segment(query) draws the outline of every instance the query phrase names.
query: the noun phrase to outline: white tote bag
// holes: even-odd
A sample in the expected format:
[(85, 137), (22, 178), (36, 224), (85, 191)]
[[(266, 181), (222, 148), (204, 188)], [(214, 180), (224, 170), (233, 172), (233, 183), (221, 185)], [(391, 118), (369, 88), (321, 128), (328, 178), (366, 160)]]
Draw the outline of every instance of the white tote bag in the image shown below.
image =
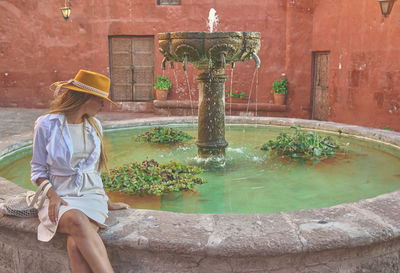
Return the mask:
[(38, 210), (42, 207), (46, 197), (48, 191), (51, 187), (51, 183), (47, 180), (44, 180), (41, 184), (36, 192), (30, 191), (8, 198), (5, 202), (0, 204), (0, 212), (6, 215), (21, 217), (36, 217), (38, 213)]

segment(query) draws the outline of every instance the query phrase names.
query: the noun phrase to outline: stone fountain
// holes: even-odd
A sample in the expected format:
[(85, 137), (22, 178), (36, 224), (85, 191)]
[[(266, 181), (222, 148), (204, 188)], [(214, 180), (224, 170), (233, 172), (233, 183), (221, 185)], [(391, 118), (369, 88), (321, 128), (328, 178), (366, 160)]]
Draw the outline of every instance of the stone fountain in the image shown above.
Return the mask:
[(260, 48), (260, 33), (255, 32), (169, 32), (167, 33), (158, 33), (159, 45), (159, 50), (165, 57), (163, 61), (163, 69), (165, 69), (166, 62), (183, 62), (183, 67), (186, 71), (188, 62), (192, 63), (198, 70), (197, 75), (199, 93), (198, 118), (198, 139), (197, 143), (199, 156), (204, 157), (208, 157), (212, 155), (225, 155), (225, 149), (228, 144), (225, 138), (225, 83), (227, 76), (225, 73), (225, 67), (231, 64), (233, 68), (235, 62), (240, 61), (246, 61), (254, 57), (256, 63), (256, 67), (259, 67), (260, 61), (257, 55)]

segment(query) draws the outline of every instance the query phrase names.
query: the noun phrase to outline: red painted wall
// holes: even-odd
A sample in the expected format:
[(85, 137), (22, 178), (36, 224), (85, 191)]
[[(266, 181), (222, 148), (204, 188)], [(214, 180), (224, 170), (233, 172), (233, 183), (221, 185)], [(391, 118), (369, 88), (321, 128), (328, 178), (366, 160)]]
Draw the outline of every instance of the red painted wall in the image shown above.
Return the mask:
[(311, 74), (311, 54), (313, 19), (313, 0), (287, 0), (286, 28), (285, 59), (285, 68), (289, 84), (288, 98), (287, 101), (290, 113), (289, 117), (304, 118), (310, 118)]
[(312, 51), (330, 51), (329, 120), (380, 128), (388, 127), (400, 131), (400, 3), (396, 2), (389, 17), (384, 18), (381, 14), (377, 1), (350, 1), (346, 0), (324, 1), (314, 2), (313, 34)]
[[(255, 89), (259, 102), (272, 102), (271, 84), (283, 72), (287, 73), (289, 82), (288, 117), (310, 118), (312, 51), (329, 50), (330, 54), (329, 120), (383, 128), (387, 126), (400, 131), (399, 112), (399, 77), (400, 65), (398, 52), (400, 47), (399, 19), (400, 6), (396, 3), (390, 18), (382, 19), (377, 1), (319, 0), (243, 0), (220, 1), (216, 0), (182, 1), (182, 6), (156, 6), (156, 0), (122, 0), (118, 1), (100, 0), (72, 0), (72, 13), (69, 21), (64, 21), (59, 10), (64, 1), (0, 1), (0, 106), (45, 108), (52, 96), (47, 87), (54, 81), (71, 79), (81, 67), (108, 75), (109, 65), (109, 50), (108, 37), (114, 35), (153, 35), (157, 37), (157, 33), (171, 31), (207, 31), (206, 22), (210, 8), (215, 8), (220, 21), (216, 31), (259, 31), (262, 38), (259, 56), (262, 63), (258, 73), (258, 86), (252, 89), (252, 99), (255, 100)], [(188, 98), (188, 88), (181, 64), (176, 64), (175, 70), (161, 71), (162, 55), (157, 51), (155, 55), (156, 75), (164, 73), (173, 79), (175, 93), (170, 98)], [(255, 68), (253, 60), (243, 63), (237, 63), (234, 72), (232, 87), (249, 93)], [(194, 68), (189, 66), (188, 77), (193, 96), (197, 98), (197, 85)], [(230, 77), (225, 85), (230, 88)], [(154, 48), (158, 49), (157, 38)], [(229, 67), (226, 74), (230, 75)]]
[[(265, 1), (249, 0), (244, 4), (242, 0), (226, 1), (182, 1), (182, 6), (157, 6), (155, 1), (128, 0), (116, 1), (87, 1), (72, 1), (72, 11), (70, 20), (65, 23), (59, 10), (64, 2), (46, 1), (30, 1), (0, 2), (0, 29), (1, 35), (0, 52), (2, 60), (0, 67), (0, 87), (1, 106), (35, 107), (46, 107), (51, 97), (48, 87), (53, 81), (71, 79), (81, 67), (108, 75), (109, 57), (108, 37), (112, 35), (156, 35), (160, 32), (175, 31), (207, 31), (206, 22), (210, 8), (215, 8), (219, 17), (218, 31), (259, 31), (262, 35), (262, 50), (259, 54), (263, 64), (259, 71), (258, 99), (265, 102), (273, 100), (270, 92), (272, 80), (280, 75), (285, 68), (285, 20), (286, 0)], [(254, 60), (236, 65), (232, 87), (248, 92), (255, 67)], [(180, 93), (171, 97), (176, 98), (180, 95), (188, 98), (187, 84), (181, 65), (177, 64), (176, 72)], [(162, 55), (157, 51), (155, 56), (156, 74), (162, 74), (161, 67)], [(190, 67), (189, 72), (190, 85), (192, 90), (197, 88), (194, 68)], [(166, 70), (165, 74), (174, 79), (173, 70)], [(157, 38), (155, 48), (158, 49)]]

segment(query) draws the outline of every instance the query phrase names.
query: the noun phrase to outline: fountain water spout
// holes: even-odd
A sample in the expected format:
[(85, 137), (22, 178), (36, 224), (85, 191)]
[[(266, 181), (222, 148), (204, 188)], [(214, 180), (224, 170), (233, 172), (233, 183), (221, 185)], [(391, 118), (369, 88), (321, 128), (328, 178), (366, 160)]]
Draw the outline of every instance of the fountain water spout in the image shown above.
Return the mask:
[(252, 54), (254, 61), (255, 59), (256, 64), (256, 68), (259, 68), (260, 67), (260, 63), (261, 63), (259, 58), (255, 52), (250, 53)]
[(225, 68), (226, 64), (226, 61), (225, 52), (221, 52), (220, 54), (221, 62), (221, 67), (224, 68)]
[(162, 70), (166, 70), (166, 65), (167, 59), (168, 58), (164, 57), (162, 63)]
[(186, 54), (184, 55), (184, 59), (183, 70), (186, 71), (187, 71), (187, 66), (188, 58), (188, 54)]

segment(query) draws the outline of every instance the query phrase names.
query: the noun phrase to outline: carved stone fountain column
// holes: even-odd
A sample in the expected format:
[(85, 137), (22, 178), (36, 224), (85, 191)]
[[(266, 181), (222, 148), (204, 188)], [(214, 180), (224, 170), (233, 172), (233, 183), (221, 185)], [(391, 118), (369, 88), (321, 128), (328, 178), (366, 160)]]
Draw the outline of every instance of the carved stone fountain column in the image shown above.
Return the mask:
[(207, 69), (205, 70), (199, 70), (197, 78), (199, 86), (198, 129), (198, 139), (197, 143), (199, 156), (203, 157), (207, 157), (211, 155), (225, 155), (225, 148), (228, 144), (225, 139), (225, 81), (227, 77), (224, 73), (224, 69), (215, 70)]
[(211, 155), (225, 155), (225, 148), (228, 144), (225, 139), (225, 81), (228, 76), (224, 74), (226, 65), (238, 61), (246, 61), (252, 58), (256, 60), (257, 67), (259, 64), (259, 60), (256, 54), (259, 50), (260, 46), (260, 33), (256, 32), (215, 32), (211, 33), (203, 32), (173, 32), (169, 33), (159, 33), (159, 50), (165, 57), (163, 61), (163, 69), (167, 61), (174, 62), (183, 62), (186, 71), (187, 62), (191, 62), (198, 70), (197, 78), (199, 85), (198, 139), (197, 143), (198, 147), (198, 154), (203, 157), (208, 157)]

